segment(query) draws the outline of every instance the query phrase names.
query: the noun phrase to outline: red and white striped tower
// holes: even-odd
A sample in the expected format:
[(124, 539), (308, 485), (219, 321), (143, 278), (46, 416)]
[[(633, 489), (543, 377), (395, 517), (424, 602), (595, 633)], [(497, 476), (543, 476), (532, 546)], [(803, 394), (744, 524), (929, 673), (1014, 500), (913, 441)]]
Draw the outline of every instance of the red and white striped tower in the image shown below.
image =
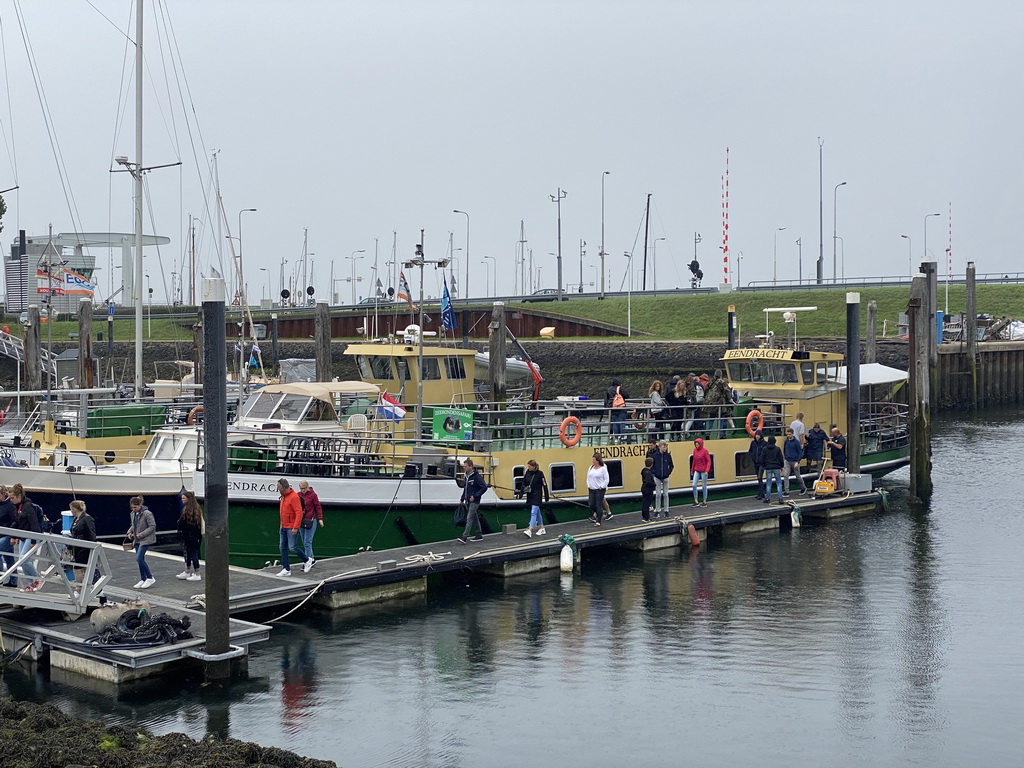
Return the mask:
[(723, 256), (723, 271), (724, 273), (723, 284), (730, 284), (729, 230), (729, 149), (727, 146), (726, 151), (726, 160), (725, 173), (722, 179), (722, 213), (723, 235), (723, 244), (722, 248)]

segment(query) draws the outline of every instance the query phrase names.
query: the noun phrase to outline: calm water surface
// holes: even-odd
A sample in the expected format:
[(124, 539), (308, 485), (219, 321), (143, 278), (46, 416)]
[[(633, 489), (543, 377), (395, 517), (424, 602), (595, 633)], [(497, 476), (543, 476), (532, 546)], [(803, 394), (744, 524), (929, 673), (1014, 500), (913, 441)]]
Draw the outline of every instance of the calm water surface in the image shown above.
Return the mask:
[(907, 507), (907, 471), (886, 477), (895, 508), (887, 514), (787, 532), (752, 535), (704, 549), (586, 556), (582, 575), (539, 574), (502, 583), (473, 577), (451, 581), (431, 595), (429, 604), (356, 615), (307, 614), (279, 625), (270, 642), (253, 646), (249, 679), (224, 694), (205, 692), (198, 684), (162, 681), (120, 691), (55, 671), (49, 679), (10, 669), (1, 680), (0, 691), (20, 698), (53, 701), (70, 713), (119, 723), (138, 722), (159, 733), (181, 730), (197, 739), (209, 731), (282, 747), (349, 766), (674, 766), (681, 765), (892, 766), (1024, 766), (1024, 620), (1020, 537), (1024, 411), (1017, 409), (968, 418), (940, 418), (934, 440), (935, 497), (927, 510)]

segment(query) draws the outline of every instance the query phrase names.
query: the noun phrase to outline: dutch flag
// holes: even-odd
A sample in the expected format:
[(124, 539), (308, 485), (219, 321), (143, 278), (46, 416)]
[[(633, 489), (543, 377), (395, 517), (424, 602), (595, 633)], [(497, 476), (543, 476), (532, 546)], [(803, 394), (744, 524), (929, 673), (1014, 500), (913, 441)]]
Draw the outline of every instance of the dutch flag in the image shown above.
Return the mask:
[(385, 392), (380, 395), (380, 401), (378, 405), (378, 411), (379, 415), (397, 422), (401, 420), (406, 414), (406, 409), (395, 399)]

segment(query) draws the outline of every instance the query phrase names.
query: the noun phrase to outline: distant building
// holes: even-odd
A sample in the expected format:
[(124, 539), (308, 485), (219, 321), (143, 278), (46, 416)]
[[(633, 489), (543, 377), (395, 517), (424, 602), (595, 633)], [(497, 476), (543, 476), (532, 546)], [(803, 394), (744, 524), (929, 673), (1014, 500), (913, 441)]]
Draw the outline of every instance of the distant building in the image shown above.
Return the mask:
[(94, 281), (95, 257), (85, 253), (82, 244), (65, 245), (70, 235), (60, 235), (52, 238), (47, 236), (25, 238), (25, 254), (21, 254), (21, 241), (16, 239), (4, 261), (4, 272), (6, 287), (6, 309), (8, 313), (17, 313), (27, 309), (29, 305), (48, 306), (54, 313), (76, 313), (80, 302), (84, 297), (93, 300), (96, 288)]

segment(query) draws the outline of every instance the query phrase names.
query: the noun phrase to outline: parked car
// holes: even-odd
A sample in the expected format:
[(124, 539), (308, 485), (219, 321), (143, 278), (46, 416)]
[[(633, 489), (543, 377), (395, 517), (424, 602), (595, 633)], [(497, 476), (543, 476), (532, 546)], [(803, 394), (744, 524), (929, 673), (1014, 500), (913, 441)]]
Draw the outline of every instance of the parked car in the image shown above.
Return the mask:
[[(45, 307), (40, 307), (39, 310), (40, 318), (40, 322), (48, 322), (48, 309)], [(28, 324), (28, 310), (24, 310), (20, 313), (19, 320), (20, 324), (24, 326)]]
[(533, 292), (530, 296), (524, 298), (524, 301), (528, 302), (545, 301), (552, 301), (557, 299), (558, 295), (558, 290), (554, 288), (544, 288)]

